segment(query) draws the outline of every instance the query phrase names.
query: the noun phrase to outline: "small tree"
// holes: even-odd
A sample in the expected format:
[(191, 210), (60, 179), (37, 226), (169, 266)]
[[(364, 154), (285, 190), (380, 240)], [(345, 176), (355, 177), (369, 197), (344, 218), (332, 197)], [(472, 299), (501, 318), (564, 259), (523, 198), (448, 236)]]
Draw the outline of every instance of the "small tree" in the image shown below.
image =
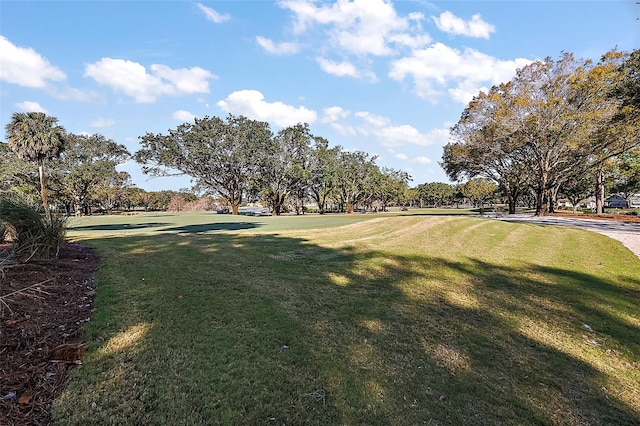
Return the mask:
[(462, 192), (466, 198), (470, 199), (475, 207), (480, 207), (480, 214), (483, 214), (483, 209), (484, 203), (491, 199), (495, 194), (498, 188), (498, 187), (495, 183), (488, 179), (482, 178), (476, 178), (465, 183), (462, 187)]
[(18, 113), (14, 112), (10, 123), (6, 125), (7, 138), (11, 149), (21, 158), (34, 163), (38, 166), (40, 181), (40, 191), (46, 219), (51, 219), (48, 203), (44, 169), (45, 160), (56, 158), (64, 151), (66, 135), (65, 129), (61, 126), (57, 125), (58, 119), (39, 112)]

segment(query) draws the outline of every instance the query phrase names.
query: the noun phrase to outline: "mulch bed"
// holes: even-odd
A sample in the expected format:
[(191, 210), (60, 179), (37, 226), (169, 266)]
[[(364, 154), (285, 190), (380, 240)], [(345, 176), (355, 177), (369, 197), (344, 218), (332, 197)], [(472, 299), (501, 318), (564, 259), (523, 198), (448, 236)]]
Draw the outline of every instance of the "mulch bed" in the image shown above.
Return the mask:
[(64, 383), (71, 369), (80, 362), (85, 349), (82, 343), (82, 328), (91, 318), (93, 297), (95, 292), (93, 275), (98, 265), (98, 258), (94, 250), (79, 244), (67, 243), (62, 245), (57, 259), (10, 265), (0, 275), (0, 295), (6, 304), (0, 303), (0, 425), (48, 425), (52, 423), (51, 412), (52, 401), (62, 392)]
[(575, 218), (586, 219), (603, 220), (607, 220), (625, 222), (640, 223), (640, 216), (632, 215), (620, 214), (606, 215), (584, 214), (560, 213), (553, 213), (552, 216), (564, 218)]

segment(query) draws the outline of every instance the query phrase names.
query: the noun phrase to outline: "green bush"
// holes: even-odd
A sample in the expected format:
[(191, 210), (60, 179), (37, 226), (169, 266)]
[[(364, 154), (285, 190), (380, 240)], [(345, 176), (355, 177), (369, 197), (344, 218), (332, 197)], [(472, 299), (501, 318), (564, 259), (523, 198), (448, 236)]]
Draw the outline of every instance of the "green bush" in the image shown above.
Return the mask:
[(34, 259), (49, 259), (58, 255), (60, 245), (64, 240), (66, 233), (67, 225), (66, 218), (53, 215), (50, 221), (45, 218), (41, 208), (17, 197), (3, 196), (0, 200), (0, 227), (4, 229), (4, 239), (11, 242), (14, 257), (21, 261), (26, 261)]

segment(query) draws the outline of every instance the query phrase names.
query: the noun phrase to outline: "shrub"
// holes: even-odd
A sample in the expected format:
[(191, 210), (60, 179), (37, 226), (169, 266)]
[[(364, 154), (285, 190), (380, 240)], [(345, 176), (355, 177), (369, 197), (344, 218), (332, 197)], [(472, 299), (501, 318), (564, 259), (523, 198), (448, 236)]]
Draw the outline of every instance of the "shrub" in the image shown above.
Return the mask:
[(0, 226), (5, 228), (4, 236), (12, 245), (13, 256), (20, 261), (24, 262), (34, 259), (49, 259), (58, 255), (60, 245), (64, 240), (66, 233), (66, 218), (58, 216), (52, 216), (50, 220), (46, 219), (40, 207), (15, 197), (4, 196), (0, 198)]

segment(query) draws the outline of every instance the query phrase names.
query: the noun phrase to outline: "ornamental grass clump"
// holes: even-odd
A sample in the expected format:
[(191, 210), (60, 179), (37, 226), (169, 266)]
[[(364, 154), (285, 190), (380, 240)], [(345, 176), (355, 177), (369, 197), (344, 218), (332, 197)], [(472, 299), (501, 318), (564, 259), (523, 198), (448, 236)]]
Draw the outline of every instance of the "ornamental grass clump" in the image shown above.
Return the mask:
[(2, 196), (0, 200), (0, 229), (4, 229), (3, 235), (5, 240), (11, 243), (11, 257), (21, 262), (38, 259), (50, 259), (58, 255), (60, 245), (64, 240), (66, 233), (66, 218), (53, 215), (50, 219), (46, 219), (40, 208), (28, 202), (12, 196)]

